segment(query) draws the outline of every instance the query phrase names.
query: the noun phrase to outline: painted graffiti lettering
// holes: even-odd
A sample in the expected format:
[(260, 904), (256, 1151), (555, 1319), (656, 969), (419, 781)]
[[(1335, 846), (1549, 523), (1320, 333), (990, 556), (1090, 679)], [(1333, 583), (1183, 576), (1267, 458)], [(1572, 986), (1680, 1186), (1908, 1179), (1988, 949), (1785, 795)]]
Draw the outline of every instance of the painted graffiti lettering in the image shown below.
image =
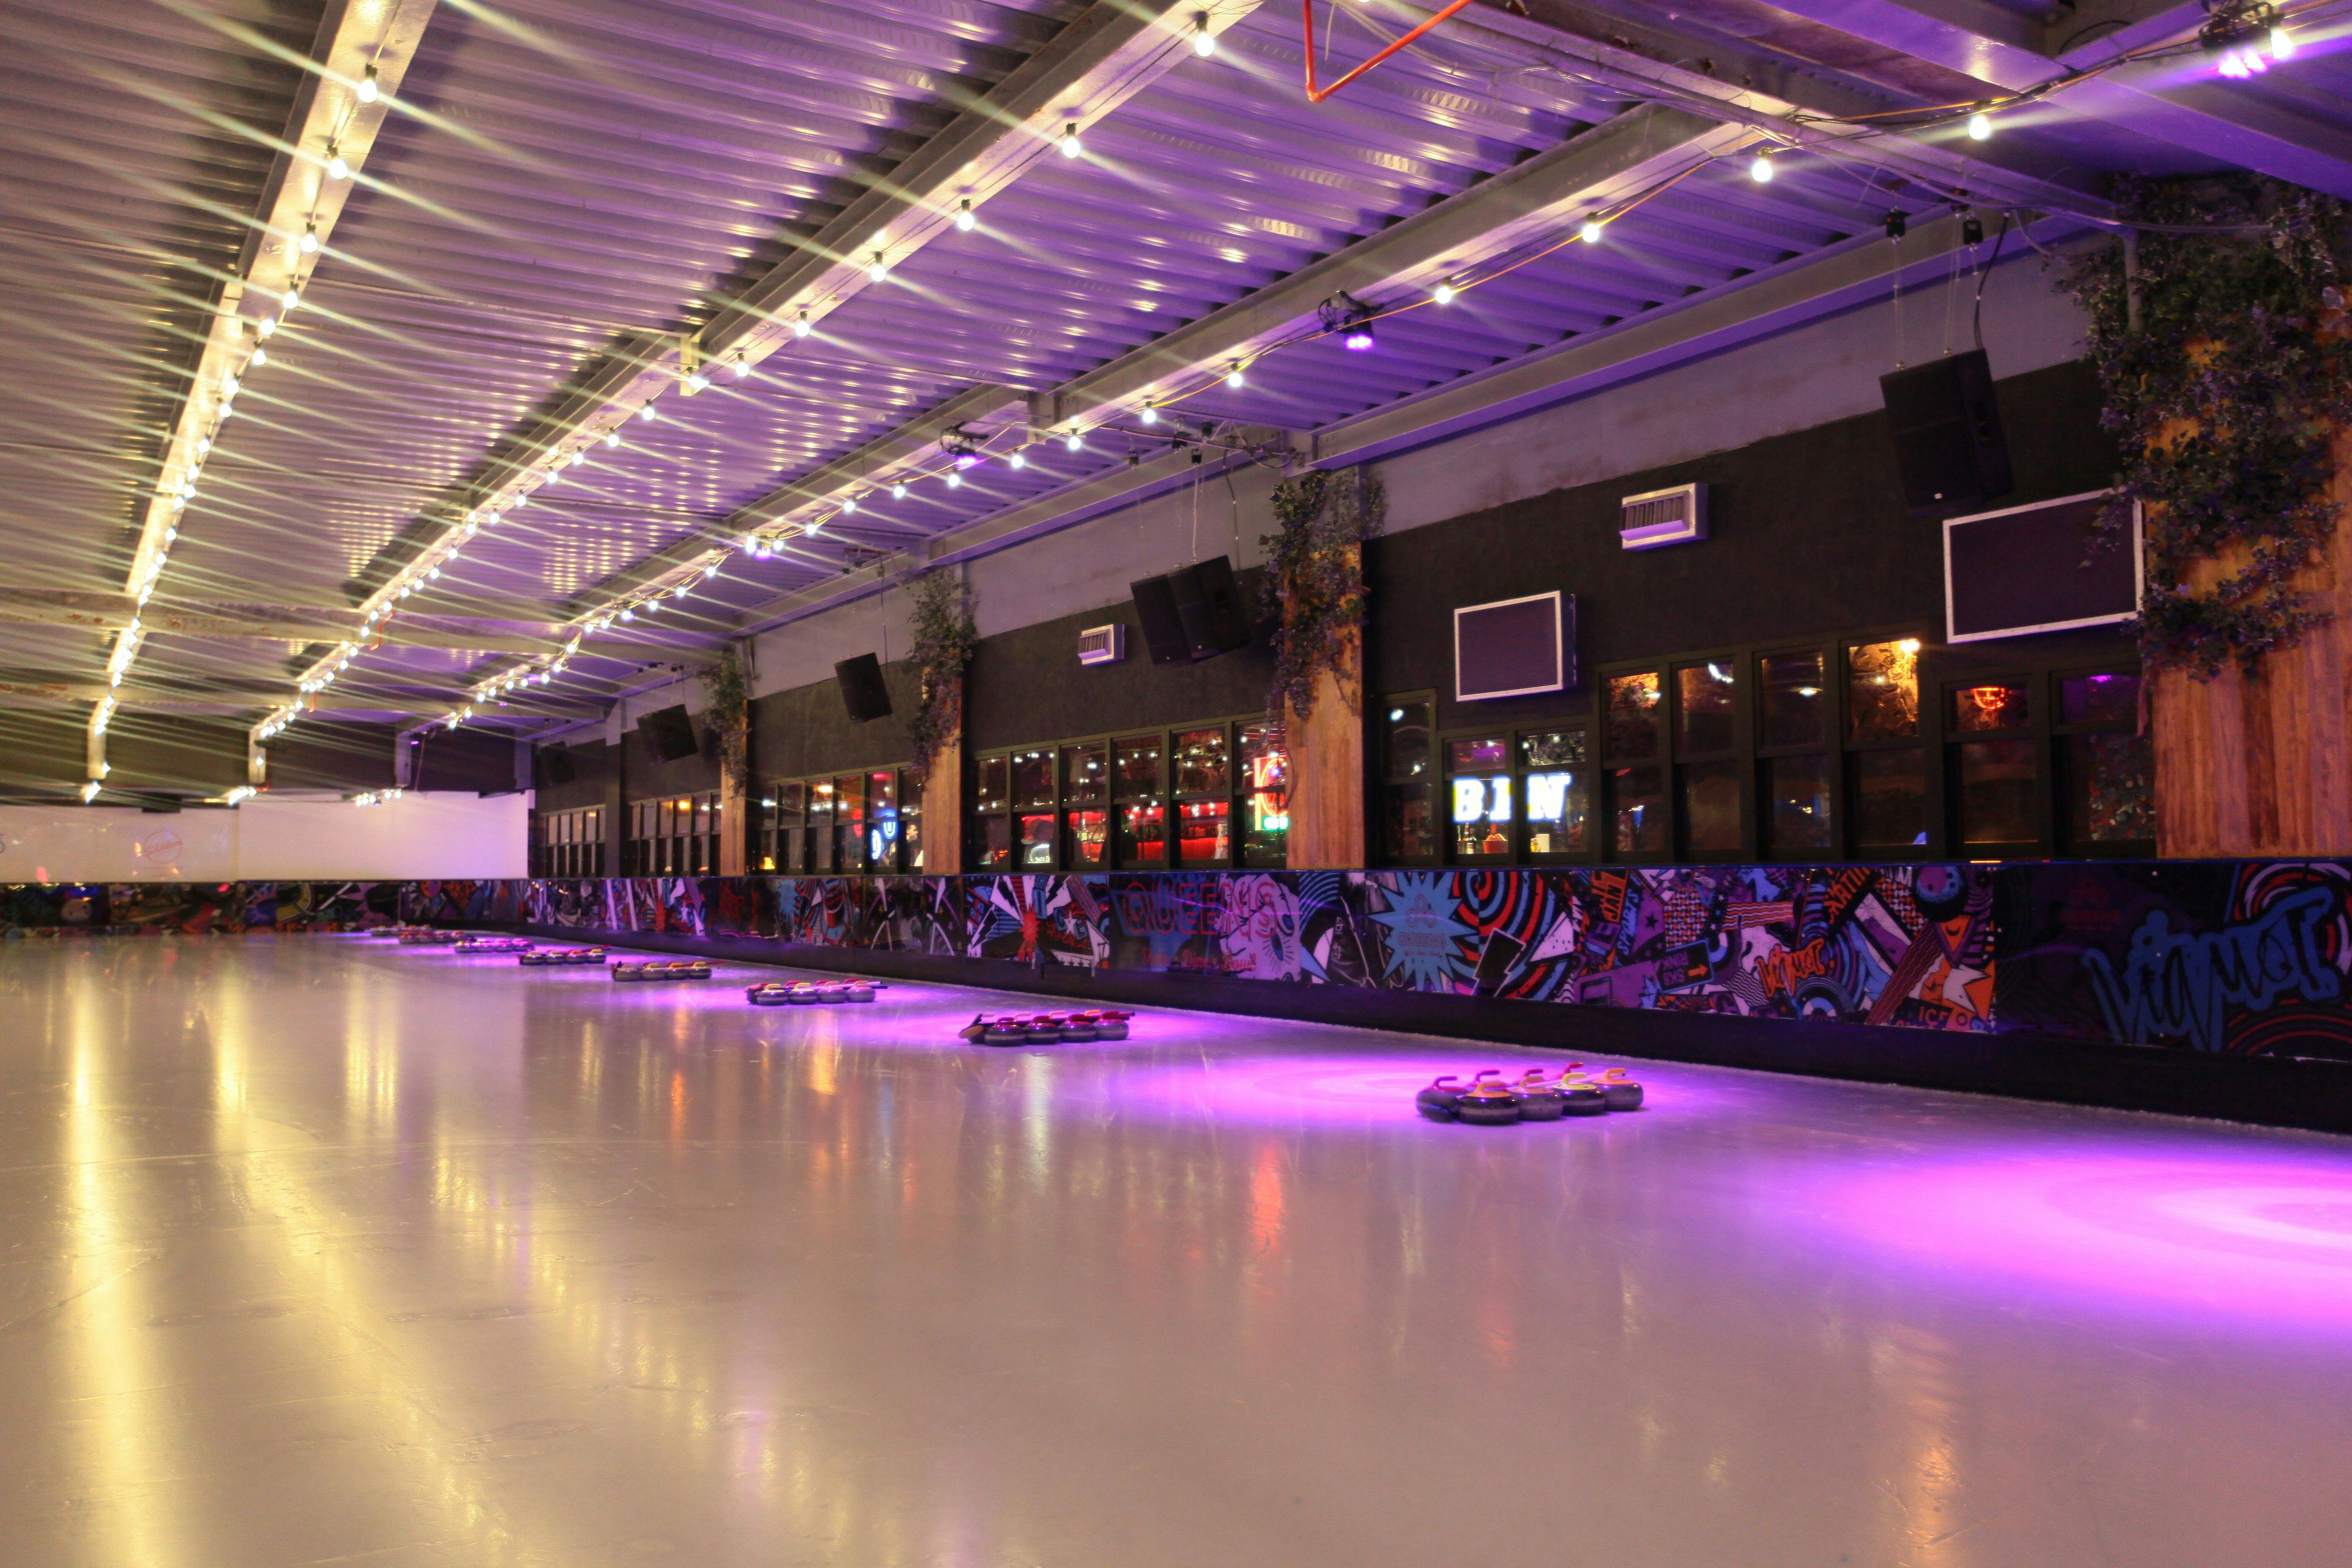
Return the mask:
[(1799, 982), (1831, 973), (1825, 955), (1825, 941), (1818, 939), (1800, 948), (1776, 950), (1764, 953), (1756, 962), (1757, 973), (1767, 996), (1794, 994)]
[(2186, 1037), (2196, 1050), (2219, 1051), (2225, 1046), (2224, 1016), (2231, 1006), (2262, 1013), (2290, 993), (2311, 1004), (2332, 1001), (2340, 994), (2341, 978), (2319, 950), (2318, 934), (2336, 907), (2337, 895), (2329, 889), (2312, 889), (2278, 900), (2253, 921), (2207, 933), (2175, 933), (2166, 911), (2151, 911), (2134, 933), (2119, 973), (2106, 954), (2093, 949), (2081, 955), (2111, 1036), (2119, 1043), (2146, 1044), (2158, 1037)]

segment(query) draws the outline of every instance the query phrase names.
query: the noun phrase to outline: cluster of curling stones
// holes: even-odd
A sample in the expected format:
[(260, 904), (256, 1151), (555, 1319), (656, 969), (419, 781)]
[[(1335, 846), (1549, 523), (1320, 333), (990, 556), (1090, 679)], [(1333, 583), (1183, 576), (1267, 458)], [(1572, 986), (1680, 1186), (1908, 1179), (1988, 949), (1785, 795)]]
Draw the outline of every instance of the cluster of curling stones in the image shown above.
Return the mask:
[(394, 928), (392, 932), (401, 946), (434, 945), (452, 945), (457, 941), (457, 933), (427, 927), (403, 926)]
[(714, 971), (708, 961), (689, 960), (686, 961), (652, 961), (614, 963), (610, 972), (612, 979), (617, 982), (642, 982), (710, 978)]
[(1133, 1014), (1115, 1009), (1098, 1009), (1066, 1014), (978, 1016), (959, 1032), (959, 1038), (990, 1046), (1016, 1046), (1125, 1039)]
[(1621, 1068), (1610, 1068), (1594, 1077), (1585, 1075), (1582, 1063), (1571, 1063), (1556, 1078), (1547, 1076), (1541, 1068), (1528, 1069), (1517, 1082), (1506, 1082), (1501, 1069), (1481, 1070), (1467, 1086), (1452, 1075), (1442, 1076), (1416, 1096), (1417, 1110), (1426, 1119), (1481, 1125), (1503, 1125), (1525, 1121), (1543, 1121), (1638, 1110), (1643, 1104), (1643, 1089)]
[(832, 982), (761, 983), (746, 987), (746, 998), (751, 1005), (763, 1006), (874, 1002), (877, 984), (862, 980)]
[(468, 935), (457, 939), (454, 950), (460, 953), (530, 953), (534, 945), (528, 938), (504, 935)]
[(578, 949), (531, 948), (518, 953), (519, 964), (529, 966), (603, 965), (608, 955), (608, 949), (602, 947), (586, 947)]

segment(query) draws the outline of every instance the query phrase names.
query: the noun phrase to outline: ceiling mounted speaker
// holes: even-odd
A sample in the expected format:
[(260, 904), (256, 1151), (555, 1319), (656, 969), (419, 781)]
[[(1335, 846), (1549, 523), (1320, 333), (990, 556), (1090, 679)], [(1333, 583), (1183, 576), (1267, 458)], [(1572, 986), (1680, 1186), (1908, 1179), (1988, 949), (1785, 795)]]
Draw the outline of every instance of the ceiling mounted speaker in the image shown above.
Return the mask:
[(691, 719), (683, 704), (645, 714), (638, 721), (637, 730), (656, 757), (666, 763), (698, 754), (700, 746)]
[(1883, 375), (1881, 383), (1906, 505), (1916, 514), (1947, 510), (2008, 493), (2012, 487), (2011, 467), (1999, 416), (1986, 353), (1976, 349)]
[(893, 707), (877, 655), (867, 654), (836, 663), (836, 678), (849, 719), (858, 723), (891, 715)]

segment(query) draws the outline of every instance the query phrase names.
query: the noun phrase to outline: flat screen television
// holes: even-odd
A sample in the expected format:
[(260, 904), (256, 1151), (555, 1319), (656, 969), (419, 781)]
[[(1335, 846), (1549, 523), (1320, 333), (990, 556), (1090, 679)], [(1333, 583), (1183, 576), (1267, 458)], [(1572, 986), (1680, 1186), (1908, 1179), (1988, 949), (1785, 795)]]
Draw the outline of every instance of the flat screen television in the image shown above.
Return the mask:
[(2101, 490), (1947, 520), (1943, 525), (1948, 641), (1956, 644), (2115, 624), (2137, 614), (2144, 586), (2140, 514), (2133, 502), (2127, 529), (2103, 533), (2096, 521), (2115, 492)]
[(1476, 700), (1564, 690), (1576, 680), (1573, 653), (1575, 598), (1555, 591), (1454, 610), (1454, 644), (1457, 700)]

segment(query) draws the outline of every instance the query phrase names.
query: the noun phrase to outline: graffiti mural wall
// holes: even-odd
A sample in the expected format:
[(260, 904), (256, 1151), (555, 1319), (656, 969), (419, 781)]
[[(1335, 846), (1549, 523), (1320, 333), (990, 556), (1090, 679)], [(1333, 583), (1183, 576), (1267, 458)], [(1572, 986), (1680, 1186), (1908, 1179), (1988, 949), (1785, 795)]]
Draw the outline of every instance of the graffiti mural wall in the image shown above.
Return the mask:
[(773, 942), (782, 960), (795, 947), (915, 952), (1064, 968), (1958, 1031), (2011, 1030), (2043, 1038), (2193, 1051), (2352, 1059), (2352, 864), (2321, 861), (1699, 867), (782, 878), (0, 886), (0, 936), (352, 931), (398, 922), (530, 926), (592, 935), (649, 933)]
[(2115, 1044), (2165, 1046), (2199, 1051), (2352, 1059), (2352, 865), (2329, 861), (2057, 864), (2005, 868), (2000, 881), (2000, 1026)]

